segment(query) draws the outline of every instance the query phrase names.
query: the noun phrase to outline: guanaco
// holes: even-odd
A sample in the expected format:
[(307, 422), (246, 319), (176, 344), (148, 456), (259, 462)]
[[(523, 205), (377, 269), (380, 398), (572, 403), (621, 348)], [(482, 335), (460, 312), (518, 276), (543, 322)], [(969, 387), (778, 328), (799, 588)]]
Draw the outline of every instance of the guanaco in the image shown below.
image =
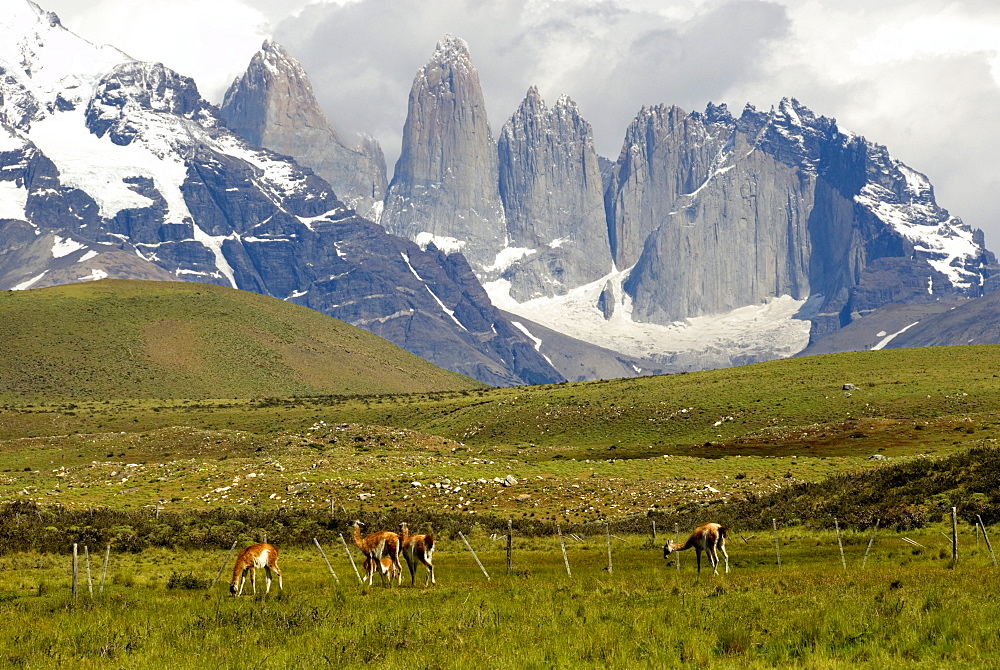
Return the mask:
[(415, 572), (418, 561), (424, 565), (427, 571), (427, 577), (425, 581), (425, 587), (428, 583), (436, 584), (432, 559), (434, 547), (434, 537), (429, 534), (410, 534), (408, 530), (408, 524), (404, 521), (401, 525), (401, 533), (402, 553), (407, 563), (411, 577), (411, 587), (415, 582)]
[(664, 547), (664, 558), (668, 558), (673, 551), (677, 551), (695, 548), (697, 557), (698, 572), (700, 573), (701, 557), (701, 551), (705, 551), (714, 569), (714, 574), (718, 575), (718, 557), (717, 550), (721, 552), (725, 560), (725, 572), (729, 574), (729, 566), (728, 555), (725, 548), (725, 541), (727, 534), (727, 529), (717, 523), (708, 522), (697, 526), (685, 543), (681, 544), (668, 540)]
[(272, 545), (265, 543), (257, 543), (246, 548), (239, 554), (234, 567), (233, 576), (229, 592), (234, 595), (241, 595), (246, 577), (248, 572), (254, 594), (256, 593), (255, 576), (257, 568), (264, 568), (266, 576), (266, 594), (271, 587), (272, 571), (278, 576), (279, 589), (283, 591), (282, 573), (277, 564), (278, 550)]
[(398, 535), (390, 531), (379, 531), (362, 537), (360, 529), (363, 524), (356, 519), (352, 524), (354, 529), (353, 536), (354, 543), (368, 559), (374, 559), (367, 563), (367, 584), (372, 585), (376, 564), (385, 556), (391, 559), (393, 570), (401, 584), (401, 567), (399, 562), (400, 540)]

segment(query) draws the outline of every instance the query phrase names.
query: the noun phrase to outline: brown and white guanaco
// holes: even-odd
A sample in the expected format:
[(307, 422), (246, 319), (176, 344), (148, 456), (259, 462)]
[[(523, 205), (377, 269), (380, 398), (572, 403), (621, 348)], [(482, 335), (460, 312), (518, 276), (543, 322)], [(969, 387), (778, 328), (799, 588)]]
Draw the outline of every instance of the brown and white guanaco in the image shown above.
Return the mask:
[(397, 575), (400, 583), (402, 570), (399, 562), (400, 540), (398, 535), (390, 531), (379, 531), (362, 537), (360, 529), (363, 524), (358, 519), (352, 523), (353, 529), (353, 542), (360, 549), (367, 559), (374, 559), (366, 562), (367, 584), (372, 585), (375, 570), (380, 569), (376, 563), (380, 563), (383, 557), (390, 558), (393, 568), (393, 573)]
[[(385, 556), (380, 559), (377, 568), (382, 579), (384, 585), (391, 582), (397, 576), (391, 558)], [(372, 570), (375, 565), (372, 558), (365, 558), (363, 566), (366, 574)]]
[(424, 565), (427, 571), (427, 578), (424, 584), (436, 584), (432, 559), (434, 548), (434, 537), (429, 534), (410, 534), (408, 530), (408, 524), (404, 521), (401, 525), (401, 551), (407, 563), (411, 577), (411, 587), (415, 582), (415, 569), (418, 561)]
[(264, 568), (266, 576), (266, 594), (271, 586), (272, 572), (278, 576), (279, 589), (283, 591), (282, 573), (277, 564), (278, 550), (272, 545), (265, 543), (257, 543), (246, 548), (239, 554), (234, 567), (233, 576), (229, 592), (234, 595), (241, 595), (246, 577), (248, 572), (254, 594), (256, 593), (255, 576), (257, 568)]
[(701, 557), (701, 552), (705, 551), (714, 569), (714, 574), (718, 576), (718, 554), (720, 550), (725, 560), (725, 572), (729, 574), (729, 566), (728, 555), (725, 548), (725, 541), (727, 534), (727, 529), (717, 523), (708, 522), (697, 526), (685, 543), (681, 544), (668, 540), (664, 547), (664, 558), (668, 558), (672, 552), (695, 548), (697, 557), (698, 572), (700, 573)]

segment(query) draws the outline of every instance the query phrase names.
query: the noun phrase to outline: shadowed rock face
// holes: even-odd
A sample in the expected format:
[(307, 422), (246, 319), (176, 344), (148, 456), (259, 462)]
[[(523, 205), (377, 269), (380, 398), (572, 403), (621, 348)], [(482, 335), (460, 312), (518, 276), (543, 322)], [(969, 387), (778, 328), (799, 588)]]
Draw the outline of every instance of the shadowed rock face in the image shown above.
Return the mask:
[(363, 137), (357, 147), (348, 146), (330, 125), (316, 99), (310, 83), (301, 65), (277, 44), (267, 41), (251, 61), (246, 72), (234, 81), (226, 93), (220, 112), (224, 124), (252, 143), (295, 158), (300, 165), (311, 168), (328, 182), (342, 201), (362, 215), (377, 220), (387, 187), (385, 160), (377, 141), (369, 137)]
[(447, 35), (439, 44), (429, 62), (418, 71), (411, 89), (401, 151), (389, 189), (381, 222), (391, 232), (414, 240), (422, 233), (458, 240), (474, 271), (479, 273), (494, 263), (497, 254), (505, 245), (505, 216), (498, 189), (496, 148), (488, 121), (477, 71), (473, 66), (466, 42)]
[(610, 272), (612, 265), (603, 205), (603, 190), (601, 174), (589, 124), (582, 118), (575, 104), (566, 96), (561, 97), (552, 109), (547, 108), (535, 87), (531, 87), (519, 108), (502, 129), (498, 143), (500, 193), (505, 208), (509, 246), (528, 251), (522, 259), (502, 273), (511, 283), (511, 295), (519, 301), (565, 293), (569, 289), (597, 280)]
[(619, 268), (633, 267), (624, 288), (634, 301), (633, 318), (658, 323), (726, 311), (784, 294), (799, 299), (821, 295), (820, 313), (813, 317), (814, 338), (840, 327), (866, 312), (890, 301), (916, 301), (981, 294), (983, 278), (982, 267), (995, 261), (982, 244), (982, 236), (936, 205), (927, 178), (891, 158), (885, 148), (839, 130), (834, 120), (817, 116), (795, 101), (785, 99), (767, 114), (748, 107), (737, 120), (723, 107), (709, 106), (704, 115), (663, 107), (643, 109), (629, 129), (605, 195), (612, 251)]

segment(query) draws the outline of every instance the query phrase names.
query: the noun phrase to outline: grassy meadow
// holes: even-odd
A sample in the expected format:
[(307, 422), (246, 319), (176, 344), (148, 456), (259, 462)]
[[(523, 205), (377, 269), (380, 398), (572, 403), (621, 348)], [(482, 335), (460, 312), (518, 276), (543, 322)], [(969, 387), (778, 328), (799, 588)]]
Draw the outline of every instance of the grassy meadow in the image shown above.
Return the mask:
[[(226, 556), (225, 550), (181, 552), (160, 549), (134, 554), (112, 554), (104, 591), (90, 598), (85, 580), (75, 601), (70, 594), (69, 555), (19, 553), (2, 556), (0, 662), (4, 667), (159, 668), (166, 657), (177, 668), (318, 668), (337, 667), (436, 668), (689, 667), (735, 668), (802, 667), (995, 667), (1000, 652), (995, 623), (1000, 605), (987, 595), (1000, 587), (1000, 574), (968, 527), (962, 527), (960, 562), (952, 566), (950, 544), (934, 527), (906, 534), (924, 548), (906, 544), (896, 532), (879, 533), (866, 560), (870, 533), (844, 532), (846, 571), (841, 565), (836, 536), (831, 532), (779, 529), (781, 567), (777, 565), (773, 533), (730, 536), (731, 573), (712, 576), (706, 565), (698, 576), (692, 552), (680, 552), (680, 569), (644, 536), (614, 536), (610, 571), (604, 535), (566, 540), (572, 576), (567, 576), (558, 544), (553, 538), (515, 538), (512, 574), (505, 573), (504, 540), (473, 532), (469, 538), (490, 576), (488, 581), (460, 541), (443, 539), (435, 556), (438, 585), (424, 589), (422, 567), (413, 589), (404, 568), (404, 586), (360, 586), (340, 545), (325, 546), (340, 583), (335, 582), (314, 547), (281, 551), (285, 590), (264, 596), (262, 570), (256, 596), (231, 597), (226, 592), (229, 564), (216, 588), (206, 590)], [(99, 589), (101, 551), (91, 566)]]
[[(981, 515), (991, 534), (999, 525), (1000, 346), (976, 346), (877, 351), (798, 358), (723, 370), (635, 379), (496, 389), (433, 368), (378, 339), (295, 305), (216, 287), (182, 283), (100, 282), (0, 295), (0, 617), (0, 667), (104, 668), (201, 667), (602, 667), (995, 667), (1000, 659), (995, 592), (1000, 574), (972, 523)], [(359, 586), (338, 538), (353, 517), (392, 530), (402, 520), (437, 537), (437, 587)], [(232, 598), (225, 594), (232, 558), (215, 588), (207, 589), (234, 541), (244, 545), (267, 538), (281, 548), (285, 592)], [(680, 553), (681, 571), (651, 541), (652, 522), (671, 533), (709, 519), (729, 525), (730, 575), (695, 574), (693, 553)], [(95, 582), (106, 545), (113, 547), (104, 593), (70, 596), (69, 554), (73, 543), (89, 546)], [(959, 509), (960, 559), (952, 563), (949, 520), (951, 507)], [(507, 575), (502, 533), (510, 519), (515, 530), (513, 572)], [(472, 541), (492, 579), (487, 580), (461, 542), (459, 531)], [(312, 543), (320, 538), (340, 579), (336, 584)], [(563, 530), (573, 576), (566, 574), (555, 528)], [(841, 566), (833, 518), (843, 532), (847, 569)], [(613, 570), (608, 570), (605, 523), (611, 528)]]

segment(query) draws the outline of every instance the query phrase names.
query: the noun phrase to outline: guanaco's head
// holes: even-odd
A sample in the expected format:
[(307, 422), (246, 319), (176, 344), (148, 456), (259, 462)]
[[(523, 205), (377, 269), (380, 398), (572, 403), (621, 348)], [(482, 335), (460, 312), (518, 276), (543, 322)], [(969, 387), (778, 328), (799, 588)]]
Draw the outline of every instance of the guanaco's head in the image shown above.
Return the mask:
[(667, 541), (663, 548), (664, 558), (668, 559), (672, 552), (676, 550), (676, 546), (670, 541)]
[(231, 595), (235, 596), (238, 595), (238, 591), (237, 584), (236, 582), (232, 582), (229, 590)]
[(404, 535), (408, 535), (408, 526), (407, 522), (402, 522), (400, 525), (401, 534)]

